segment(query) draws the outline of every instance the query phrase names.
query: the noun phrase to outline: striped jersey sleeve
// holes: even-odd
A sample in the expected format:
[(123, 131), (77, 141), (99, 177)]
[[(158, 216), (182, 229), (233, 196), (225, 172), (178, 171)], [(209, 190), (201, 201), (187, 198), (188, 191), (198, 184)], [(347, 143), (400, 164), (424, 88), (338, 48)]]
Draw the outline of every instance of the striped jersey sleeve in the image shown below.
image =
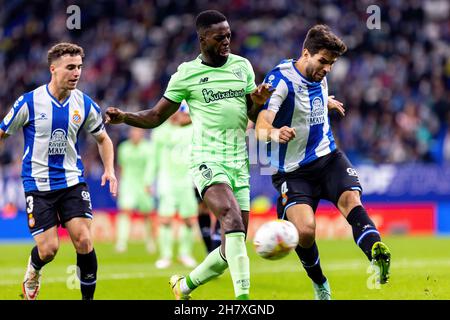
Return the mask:
[(105, 129), (103, 122), (102, 114), (100, 108), (88, 95), (84, 94), (85, 105), (88, 110), (86, 119), (84, 125), (84, 129), (90, 133), (94, 136), (101, 134)]
[(29, 113), (27, 101), (27, 95), (23, 95), (18, 98), (9, 112), (5, 117), (1, 123), (0, 127), (5, 133), (9, 135), (13, 135), (17, 130), (26, 125), (29, 119)]

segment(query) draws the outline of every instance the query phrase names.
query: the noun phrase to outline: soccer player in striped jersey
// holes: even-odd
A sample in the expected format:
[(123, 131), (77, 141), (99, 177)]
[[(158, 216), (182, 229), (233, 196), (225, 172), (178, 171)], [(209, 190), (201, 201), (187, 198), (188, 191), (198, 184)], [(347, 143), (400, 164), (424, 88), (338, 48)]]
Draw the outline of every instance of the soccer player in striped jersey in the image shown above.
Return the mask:
[(84, 170), (79, 151), (79, 133), (84, 130), (90, 133), (96, 140), (104, 167), (104, 172), (101, 183), (103, 187), (108, 180), (110, 191), (114, 197), (117, 191), (117, 184), (113, 164), (114, 156), (112, 143), (104, 128), (100, 108), (91, 98), (75, 88), (80, 78), (84, 53), (82, 47), (69, 43), (58, 43), (48, 51), (48, 64), (52, 79), (49, 83), (23, 95), (17, 100), (9, 113), (0, 124), (0, 138), (5, 138), (22, 128), (24, 135), (24, 150), (22, 170), (22, 176), (26, 200), (26, 207), (29, 229), (36, 243), (31, 252), (22, 287), (24, 298), (28, 300), (36, 300), (39, 291), (41, 274), (43, 266), (53, 260), (59, 247), (57, 228), (60, 224), (67, 229), (76, 250), (81, 288), (82, 299), (89, 300), (93, 299), (96, 285), (97, 260), (90, 233), (91, 222), (93, 217), (89, 189), (83, 177)]
[(172, 75), (164, 95), (152, 109), (136, 112), (125, 112), (117, 108), (108, 108), (106, 112), (106, 122), (116, 124), (120, 123), (147, 128), (157, 127), (178, 110), (182, 100), (186, 100), (189, 105), (193, 128), (191, 163), (191, 173), (198, 190), (208, 207), (220, 221), (222, 232), (221, 246), (211, 252), (187, 277), (174, 275), (169, 282), (177, 299), (189, 299), (192, 290), (221, 274), (229, 267), (236, 299), (248, 299), (250, 290), (250, 266), (245, 243), (250, 205), (249, 180), (249, 163), (245, 138), (245, 132), (249, 118), (253, 121), (271, 93), (270, 86), (266, 84), (256, 86), (253, 68), (247, 59), (230, 53), (231, 30), (226, 18), (221, 12), (209, 10), (199, 14), (196, 19), (196, 27), (199, 38), (201, 54), (195, 59), (181, 64), (176, 73)]
[(258, 139), (269, 142), (271, 164), (277, 171), (272, 177), (273, 184), (280, 194), (277, 206), (278, 217), (294, 223), (299, 231), (300, 239), (296, 251), (308, 275), (312, 280), (316, 299), (331, 300), (331, 292), (328, 281), (321, 271), (318, 249), (315, 240), (315, 221), (314, 214), (321, 198), (333, 202), (352, 227), (355, 242), (362, 250), (369, 260), (379, 268), (380, 283), (386, 283), (389, 277), (390, 255), (389, 249), (381, 240), (379, 232), (362, 205), (360, 197), (362, 190), (356, 171), (343, 152), (337, 149), (330, 126), (327, 106), (331, 105), (343, 114), (342, 104), (329, 98), (326, 76), (334, 63), (347, 49), (345, 44), (324, 25), (316, 25), (308, 31), (303, 47), (301, 57), (297, 60), (284, 60), (266, 75), (265, 81), (274, 87), (275, 91), (258, 116), (256, 127), (256, 132)]

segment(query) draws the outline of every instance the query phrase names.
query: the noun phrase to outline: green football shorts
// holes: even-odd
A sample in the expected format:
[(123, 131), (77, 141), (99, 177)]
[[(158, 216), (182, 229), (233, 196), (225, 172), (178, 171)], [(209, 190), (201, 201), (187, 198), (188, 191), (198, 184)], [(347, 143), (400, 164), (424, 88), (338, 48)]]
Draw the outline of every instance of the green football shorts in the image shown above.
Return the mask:
[(173, 217), (178, 211), (180, 218), (188, 218), (197, 216), (198, 206), (194, 188), (193, 190), (192, 182), (185, 186), (177, 185), (179, 186), (172, 186), (168, 192), (167, 189), (167, 185), (164, 192), (160, 192), (159, 196), (158, 215), (162, 217)]
[(153, 197), (144, 189), (144, 187), (138, 189), (134, 187), (127, 186), (126, 184), (122, 184), (119, 191), (118, 198), (117, 202), (119, 210), (137, 210), (141, 213), (149, 213), (153, 210), (155, 205)]
[(191, 167), (191, 172), (195, 184), (201, 196), (203, 196), (203, 191), (209, 186), (220, 183), (224, 183), (230, 186), (239, 205), (242, 211), (249, 211), (250, 207), (249, 164), (247, 160), (240, 165), (230, 166), (222, 163), (214, 162), (209, 163), (205, 162)]

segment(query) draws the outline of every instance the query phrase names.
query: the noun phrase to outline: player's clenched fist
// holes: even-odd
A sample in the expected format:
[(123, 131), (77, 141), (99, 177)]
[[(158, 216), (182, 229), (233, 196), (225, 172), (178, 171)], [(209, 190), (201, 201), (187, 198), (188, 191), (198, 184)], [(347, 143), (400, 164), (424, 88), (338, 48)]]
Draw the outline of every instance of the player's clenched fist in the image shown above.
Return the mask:
[(296, 136), (295, 128), (291, 128), (287, 126), (283, 126), (282, 128), (278, 129), (273, 129), (271, 133), (271, 140), (279, 143), (283, 144), (287, 143), (295, 138)]
[(124, 122), (125, 116), (125, 112), (117, 108), (113, 107), (108, 107), (105, 113), (105, 123), (115, 124), (119, 124)]
[(250, 95), (252, 100), (255, 104), (261, 105), (264, 105), (267, 100), (271, 96), (275, 89), (269, 84), (268, 83), (264, 83), (259, 85), (258, 86)]

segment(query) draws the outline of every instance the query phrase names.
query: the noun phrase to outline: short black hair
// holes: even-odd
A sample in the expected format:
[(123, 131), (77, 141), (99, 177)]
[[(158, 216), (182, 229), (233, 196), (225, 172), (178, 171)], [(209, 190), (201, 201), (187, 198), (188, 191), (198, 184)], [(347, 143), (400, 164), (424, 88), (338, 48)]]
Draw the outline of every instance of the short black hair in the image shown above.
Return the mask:
[(305, 40), (303, 44), (303, 49), (307, 49), (311, 55), (314, 55), (323, 49), (327, 50), (336, 56), (340, 56), (347, 51), (347, 47), (343, 41), (339, 37), (335, 35), (327, 25), (320, 24), (312, 27), (308, 32)]
[(202, 12), (197, 15), (195, 23), (196, 23), (196, 30), (199, 31), (208, 27), (214, 24), (222, 22), (227, 20), (227, 18), (220, 12), (216, 10), (207, 10)]

